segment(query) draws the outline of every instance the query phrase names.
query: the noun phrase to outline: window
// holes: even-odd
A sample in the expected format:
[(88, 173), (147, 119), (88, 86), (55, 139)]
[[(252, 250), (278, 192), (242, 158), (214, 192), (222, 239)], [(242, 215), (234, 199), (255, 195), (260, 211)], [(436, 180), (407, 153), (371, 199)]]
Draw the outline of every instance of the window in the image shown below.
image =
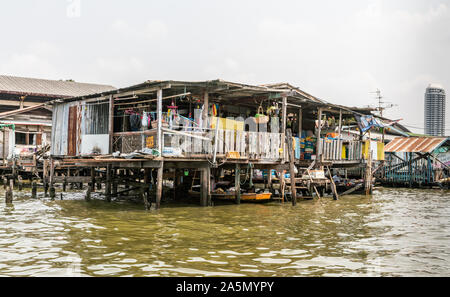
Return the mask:
[(21, 145), (34, 145), (34, 135), (32, 134), (28, 134), (28, 144), (27, 141), (27, 134), (25, 133), (16, 132), (15, 135), (15, 140), (16, 144)]

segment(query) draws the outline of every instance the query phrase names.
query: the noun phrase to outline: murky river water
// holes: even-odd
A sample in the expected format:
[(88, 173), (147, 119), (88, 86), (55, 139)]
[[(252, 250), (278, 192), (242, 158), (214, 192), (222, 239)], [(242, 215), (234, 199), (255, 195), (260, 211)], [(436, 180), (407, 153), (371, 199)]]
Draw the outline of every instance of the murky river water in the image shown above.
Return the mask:
[(141, 205), (129, 203), (107, 203), (103, 201), (84, 202), (81, 194), (66, 195), (64, 201), (35, 200), (30, 198), (29, 190), (16, 194), (13, 207), (4, 204), (4, 193), (0, 190), (0, 276), (242, 276), (450, 276), (450, 191), (433, 190), (377, 189), (371, 199), (361, 196), (347, 196), (338, 201), (327, 200), (301, 202), (294, 208), (288, 204), (282, 205), (278, 203), (230, 205), (202, 208), (192, 205), (163, 206), (163, 210), (146, 212)]

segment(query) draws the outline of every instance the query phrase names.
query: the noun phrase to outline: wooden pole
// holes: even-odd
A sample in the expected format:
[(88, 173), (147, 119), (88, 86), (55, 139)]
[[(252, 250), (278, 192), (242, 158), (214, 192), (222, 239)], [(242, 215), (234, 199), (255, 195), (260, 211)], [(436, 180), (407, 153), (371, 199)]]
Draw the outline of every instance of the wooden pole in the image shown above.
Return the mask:
[(23, 181), (21, 176), (19, 175), (17, 179), (18, 183), (18, 187), (19, 191), (22, 191), (23, 185)]
[(292, 138), (292, 132), (290, 128), (288, 128), (286, 132), (287, 144), (288, 153), (289, 157), (290, 170), (291, 190), (292, 201), (292, 205), (295, 206), (297, 201), (296, 183), (295, 172), (295, 165), (293, 145)]
[(285, 170), (282, 170), (280, 174), (280, 188), (281, 198), (281, 202), (284, 203), (285, 193)]
[(162, 89), (159, 89), (157, 92), (157, 119), (158, 123), (157, 128), (157, 138), (158, 150), (160, 154), (161, 157), (162, 155), (162, 109), (162, 97), (163, 93)]
[(331, 187), (333, 195), (334, 200), (338, 200), (339, 198), (339, 194), (338, 196), (336, 185), (333, 179), (333, 177), (331, 173), (331, 171), (328, 165), (327, 167), (328, 173), (330, 177), (331, 185)]
[(91, 184), (90, 182), (91, 187), (91, 191), (95, 191), (95, 185), (96, 179), (95, 175), (96, 175), (95, 167), (91, 167), (90, 171), (91, 177)]
[(211, 186), (211, 168), (208, 166), (206, 170), (207, 170), (207, 183), (208, 181), (207, 190), (207, 204), (208, 206), (212, 206)]
[(235, 200), (236, 204), (240, 204), (241, 202), (240, 184), (240, 164), (237, 163), (235, 167)]
[(209, 106), (209, 94), (206, 90), (204, 93), (204, 104), (202, 116), (202, 120), (203, 128), (208, 128), (208, 124)]
[(107, 202), (111, 202), (111, 173), (112, 169), (110, 168), (112, 167), (109, 163), (106, 168), (106, 185), (105, 194)]
[(303, 112), (302, 108), (299, 108), (298, 115), (298, 136), (301, 140), (302, 136), (302, 130)]
[(366, 195), (368, 195), (372, 194), (372, 151), (369, 151), (368, 153), (369, 155), (367, 160), (365, 178), (365, 187)]
[(8, 186), (5, 193), (5, 203), (8, 204), (12, 204), (13, 200), (13, 194), (11, 188)]
[(150, 168), (145, 168), (144, 171), (144, 187), (145, 189), (143, 198), (144, 200), (145, 209), (148, 210), (152, 209), (151, 208), (151, 203), (149, 198), (149, 194), (150, 174)]
[(112, 95), (110, 95), (109, 100), (109, 142), (109, 154), (112, 154), (113, 152), (113, 144), (114, 126), (114, 99)]
[(208, 175), (207, 168), (205, 168), (201, 170), (201, 200), (200, 202), (201, 206), (208, 206)]
[(37, 185), (36, 181), (32, 181), (32, 192), (31, 194), (32, 198), (35, 198), (33, 199), (37, 198)]
[(3, 148), (2, 146), (3, 154), (3, 165), (6, 166), (6, 156), (7, 158), (6, 153), (6, 134), (7, 130), (5, 127), (3, 130)]
[(287, 97), (283, 97), (282, 100), (282, 135), (283, 133), (282, 142), (283, 156), (282, 158), (284, 164), (286, 161), (286, 134), (287, 116)]
[(163, 167), (164, 163), (162, 161), (161, 164), (157, 172), (157, 182), (156, 201), (156, 209), (159, 209), (160, 207), (162, 195), (163, 183)]
[(321, 130), (322, 112), (322, 108), (318, 108), (318, 126), (316, 138), (317, 138), (316, 149), (316, 159), (319, 163), (320, 162), (322, 161), (321, 157), (322, 153), (321, 143), (321, 139), (320, 134), (321, 136)]
[(50, 197), (53, 201), (54, 200), (56, 195), (56, 191), (54, 185), (54, 173), (55, 166), (54, 159), (50, 159)]
[(68, 181), (67, 183), (68, 178), (65, 174), (63, 184), (63, 192), (66, 192), (67, 188)]
[(342, 130), (342, 111), (340, 108), (339, 115), (339, 122), (338, 135), (338, 139), (340, 139)]
[(86, 202), (90, 202), (91, 200), (91, 193), (94, 188), (95, 184), (92, 184), (92, 183), (88, 185), (88, 188), (85, 196), (85, 200)]

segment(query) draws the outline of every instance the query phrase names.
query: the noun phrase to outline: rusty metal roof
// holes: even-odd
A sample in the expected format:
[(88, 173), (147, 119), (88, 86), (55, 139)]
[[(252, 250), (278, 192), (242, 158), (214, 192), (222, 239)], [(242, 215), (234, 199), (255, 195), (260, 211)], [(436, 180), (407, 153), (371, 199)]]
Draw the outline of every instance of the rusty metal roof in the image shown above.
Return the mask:
[(430, 153), (434, 151), (434, 150), (438, 148), (449, 139), (445, 137), (397, 137), (386, 145), (385, 152), (403, 152), (426, 153)]

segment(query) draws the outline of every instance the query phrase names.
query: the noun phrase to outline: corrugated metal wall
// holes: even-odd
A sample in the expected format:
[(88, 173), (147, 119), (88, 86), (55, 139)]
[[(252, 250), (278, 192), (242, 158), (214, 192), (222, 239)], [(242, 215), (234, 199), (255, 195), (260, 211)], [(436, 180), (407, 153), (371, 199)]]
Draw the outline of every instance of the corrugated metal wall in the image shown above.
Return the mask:
[[(51, 153), (54, 155), (68, 155), (68, 134), (69, 112), (70, 107), (79, 105), (78, 112), (81, 112), (81, 122), (79, 123), (80, 127), (76, 129), (77, 133), (79, 134), (77, 143), (82, 143), (83, 135), (101, 135), (108, 134), (109, 116), (109, 103), (104, 104), (80, 102), (69, 102), (71, 103), (56, 104), (53, 108), (52, 135), (52, 146)], [(77, 154), (79, 154), (80, 147), (78, 146)]]
[(89, 135), (108, 134), (109, 122), (109, 103), (102, 104), (98, 104), (85, 104), (82, 109), (83, 110), (82, 129), (82, 134)]

